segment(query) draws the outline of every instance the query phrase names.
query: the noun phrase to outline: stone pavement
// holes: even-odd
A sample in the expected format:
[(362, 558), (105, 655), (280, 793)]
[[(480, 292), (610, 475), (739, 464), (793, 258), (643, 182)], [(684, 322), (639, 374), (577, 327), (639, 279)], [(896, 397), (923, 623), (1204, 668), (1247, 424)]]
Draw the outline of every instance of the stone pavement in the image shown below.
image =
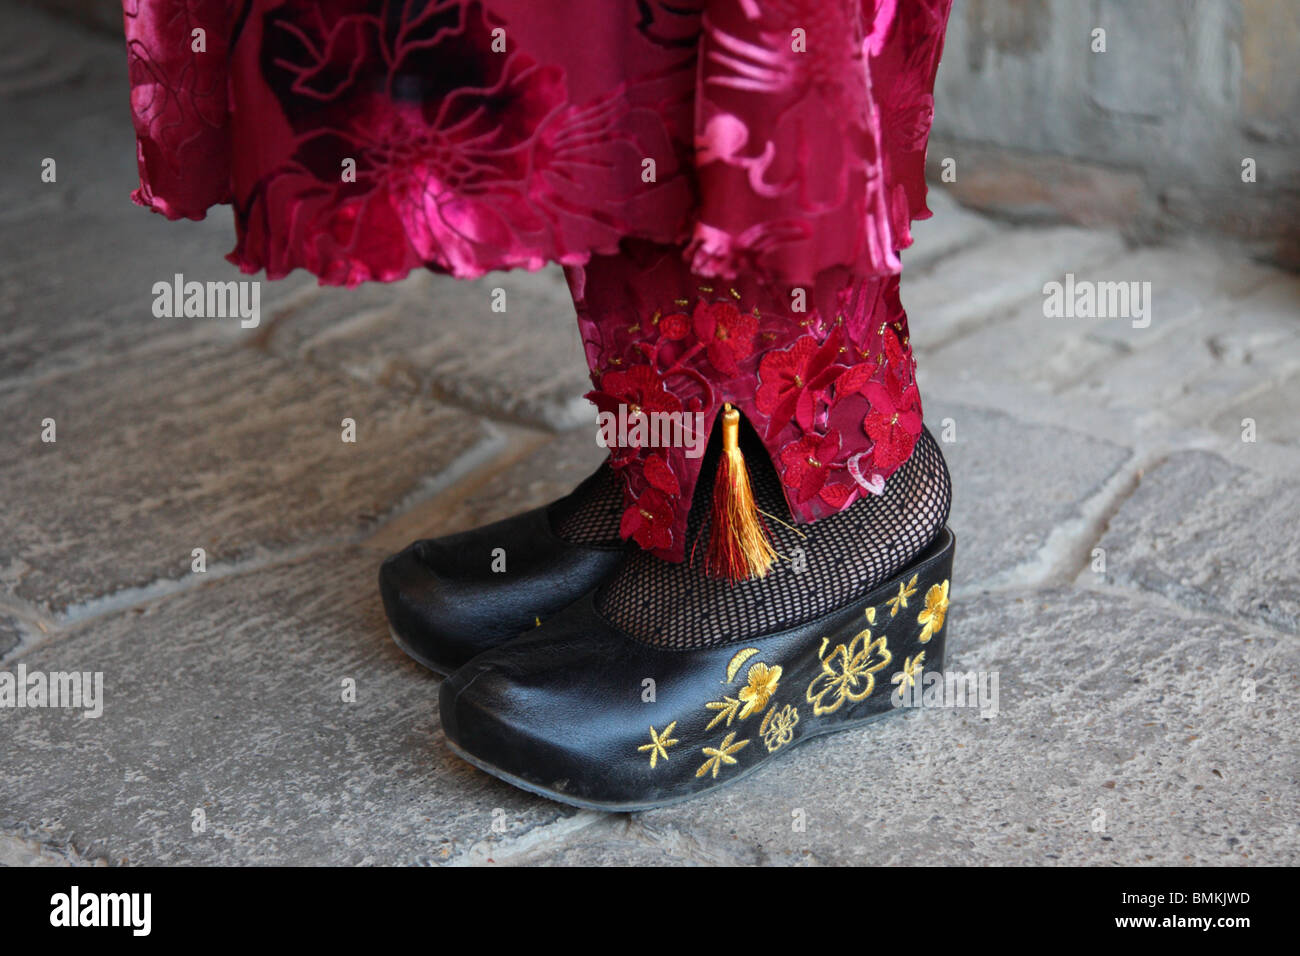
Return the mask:
[[(935, 219), (919, 224), (905, 279), (930, 427), (941, 437), (954, 475), (958, 552), (949, 669), (999, 673), (999, 713), (933, 708), (813, 742), (735, 787), (675, 808), (627, 816), (580, 812), (516, 791), (450, 756), (436, 718), (437, 679), (406, 659), (389, 641), (373, 579), (381, 558), (414, 537), (466, 528), (555, 498), (597, 463), (578, 337), (557, 272), (492, 276), (471, 284), (423, 274), (397, 286), (325, 291), (304, 277), (263, 285), (263, 323), (154, 318), (151, 285), (178, 272), (200, 280), (237, 278), (221, 256), (234, 241), (226, 214), (175, 225), (128, 205), (135, 174), (121, 50), (22, 8), (2, 6), (0, 104), (9, 136), (0, 184), (0, 628), (0, 671), (103, 671), (105, 702), (98, 719), (65, 710), (0, 709), (0, 864), (202, 863), (545, 864), (871, 863), (1294, 864), (1299, 860), (1300, 484), (1300, 281), (1205, 244), (1127, 250), (1115, 235), (1064, 227), (1014, 228), (975, 216), (935, 193)], [(1045, 318), (1043, 286), (1070, 273), (1079, 281), (1151, 282), (1151, 318)], [(513, 305), (508, 317), (489, 310), (490, 289), (502, 286)], [(39, 181), (43, 158), (57, 160), (57, 183)], [(357, 442), (340, 441), (342, 419), (356, 420)], [(57, 442), (42, 442), (42, 420), (55, 419)], [(206, 571), (192, 571), (193, 549), (204, 548)]]

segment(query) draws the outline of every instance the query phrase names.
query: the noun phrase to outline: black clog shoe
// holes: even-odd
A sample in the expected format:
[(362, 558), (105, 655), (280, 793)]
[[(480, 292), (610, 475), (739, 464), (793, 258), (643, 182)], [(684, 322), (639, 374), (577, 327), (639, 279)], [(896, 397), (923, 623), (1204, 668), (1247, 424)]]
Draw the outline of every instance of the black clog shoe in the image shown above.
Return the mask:
[(412, 659), (445, 676), (480, 653), (515, 638), (596, 588), (615, 571), (627, 553), (627, 545), (616, 536), (611, 540), (565, 540), (556, 533), (578, 510), (617, 481), (605, 464), (569, 495), (548, 505), (464, 533), (417, 541), (384, 561), (379, 572), (379, 586), (393, 639)]
[(579, 807), (611, 811), (638, 811), (670, 804), (738, 780), (799, 743), (825, 733), (849, 728), (894, 711), (897, 692), (918, 690), (923, 671), (942, 671), (954, 536), (947, 528), (904, 570), (863, 597), (792, 629), (686, 651), (657, 647), (631, 637), (600, 616), (592, 593), (527, 635), (476, 658), (440, 686), (441, 723), (451, 748), (471, 764), (516, 786)]

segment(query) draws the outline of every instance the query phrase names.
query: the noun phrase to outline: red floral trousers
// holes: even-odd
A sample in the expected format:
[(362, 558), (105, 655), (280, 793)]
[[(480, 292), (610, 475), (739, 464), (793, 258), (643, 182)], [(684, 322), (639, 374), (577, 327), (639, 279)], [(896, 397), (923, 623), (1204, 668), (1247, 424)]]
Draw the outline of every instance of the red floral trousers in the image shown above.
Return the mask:
[[(793, 287), (750, 276), (723, 281), (691, 274), (678, 247), (629, 241), (622, 255), (593, 257), (587, 265), (567, 268), (594, 387), (588, 396), (602, 413), (617, 416), (668, 413), (701, 423), (707, 435), (724, 403), (735, 405), (757, 430), (781, 478), (791, 512), (801, 524), (841, 511), (865, 494), (878, 493), (889, 476), (909, 457), (923, 421), (905, 315), (898, 297), (898, 277), (860, 278), (841, 270), (824, 270), (814, 285)], [(681, 561), (686, 553), (686, 523), (701, 465), (697, 444), (615, 446), (610, 460), (627, 481), (622, 534), (667, 560)]]

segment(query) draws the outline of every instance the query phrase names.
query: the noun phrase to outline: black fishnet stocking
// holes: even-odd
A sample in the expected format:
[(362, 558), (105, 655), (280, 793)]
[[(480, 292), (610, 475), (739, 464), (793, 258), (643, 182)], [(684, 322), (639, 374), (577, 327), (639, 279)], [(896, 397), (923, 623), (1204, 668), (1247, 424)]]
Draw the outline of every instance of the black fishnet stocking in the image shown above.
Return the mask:
[[(685, 649), (755, 637), (797, 626), (863, 596), (907, 566), (941, 531), (947, 519), (951, 495), (950, 477), (938, 445), (927, 430), (920, 437), (909, 460), (890, 477), (882, 494), (868, 496), (842, 513), (793, 529), (769, 520), (768, 525), (782, 559), (765, 578), (732, 584), (705, 576), (702, 566), (707, 537), (699, 539), (693, 560), (674, 565), (635, 548), (614, 577), (596, 594), (596, 609), (614, 624), (645, 642), (674, 649)], [(759, 508), (790, 523), (778, 476), (756, 438), (747, 428), (742, 431), (742, 444)], [(701, 531), (707, 534), (717, 447), (712, 447), (705, 462), (688, 525), (688, 542), (695, 542)]]

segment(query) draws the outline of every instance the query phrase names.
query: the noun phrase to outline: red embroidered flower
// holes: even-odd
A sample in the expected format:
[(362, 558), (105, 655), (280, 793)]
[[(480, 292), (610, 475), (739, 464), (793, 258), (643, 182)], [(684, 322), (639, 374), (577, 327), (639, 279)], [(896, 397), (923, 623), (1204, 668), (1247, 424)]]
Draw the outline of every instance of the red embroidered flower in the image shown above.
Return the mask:
[[(637, 365), (625, 370), (608, 371), (601, 376), (598, 388), (587, 393), (585, 397), (594, 403), (602, 414), (620, 416), (620, 408), (628, 423), (629, 431), (635, 427), (635, 419), (642, 414), (648, 415), (659, 412), (678, 413), (683, 406), (678, 398), (666, 390), (661, 375), (649, 365)], [(629, 434), (627, 445), (610, 446), (610, 463), (615, 467), (627, 466), (640, 444)]]
[(898, 376), (888, 373), (882, 381), (868, 384), (863, 391), (872, 406), (863, 423), (864, 432), (874, 441), (873, 462), (877, 472), (888, 473), (908, 459), (922, 427), (922, 418), (919, 393), (915, 385), (904, 385)]
[(753, 340), (757, 332), (757, 321), (753, 315), (740, 312), (731, 302), (700, 303), (694, 309), (693, 323), (696, 334), (700, 341), (706, 345), (709, 360), (717, 370), (725, 375), (739, 375), (738, 360), (746, 358), (753, 353)]
[(885, 366), (903, 381), (910, 382), (912, 371), (910, 355), (903, 347), (895, 330), (887, 327), (883, 336), (883, 345), (885, 360)]
[(870, 362), (862, 362), (847, 369), (838, 378), (835, 383), (835, 398), (837, 402), (841, 399), (853, 394), (862, 392), (880, 367)]
[(819, 497), (829, 505), (837, 510), (842, 510), (853, 496), (855, 492), (854, 486), (843, 484), (827, 484), (819, 491)]
[(674, 496), (680, 495), (680, 485), (675, 474), (662, 456), (655, 454), (648, 456), (643, 466), (643, 474), (651, 486), (667, 495)]
[(811, 335), (800, 338), (787, 350), (770, 352), (763, 357), (759, 371), (760, 384), (756, 394), (756, 403), (759, 410), (769, 417), (768, 438), (772, 437), (793, 418), (804, 431), (812, 428), (816, 397), (830, 387), (845, 369), (834, 363), (841, 353), (841, 335), (836, 329), (821, 346)]
[(625, 370), (608, 371), (601, 376), (599, 388), (586, 395), (602, 411), (616, 412), (619, 405), (627, 406), (628, 417), (643, 412), (648, 414), (656, 412), (679, 412), (683, 406), (678, 398), (666, 390), (663, 380), (659, 373), (649, 365), (637, 365)]
[(819, 493), (825, 484), (832, 464), (838, 455), (841, 443), (838, 432), (832, 430), (824, 436), (810, 434), (782, 448), (781, 456), (784, 467), (782, 479), (787, 488), (794, 489), (797, 503), (803, 503)]
[(639, 498), (625, 510), (620, 523), (620, 537), (632, 538), (645, 550), (666, 550), (671, 548), (673, 541), (672, 531), (675, 519), (675, 510), (669, 498), (662, 492), (652, 487), (643, 492)]
[(672, 340), (679, 340), (684, 338), (689, 334), (691, 326), (689, 317), (681, 313), (674, 313), (661, 318), (659, 325), (660, 332), (666, 338)]

